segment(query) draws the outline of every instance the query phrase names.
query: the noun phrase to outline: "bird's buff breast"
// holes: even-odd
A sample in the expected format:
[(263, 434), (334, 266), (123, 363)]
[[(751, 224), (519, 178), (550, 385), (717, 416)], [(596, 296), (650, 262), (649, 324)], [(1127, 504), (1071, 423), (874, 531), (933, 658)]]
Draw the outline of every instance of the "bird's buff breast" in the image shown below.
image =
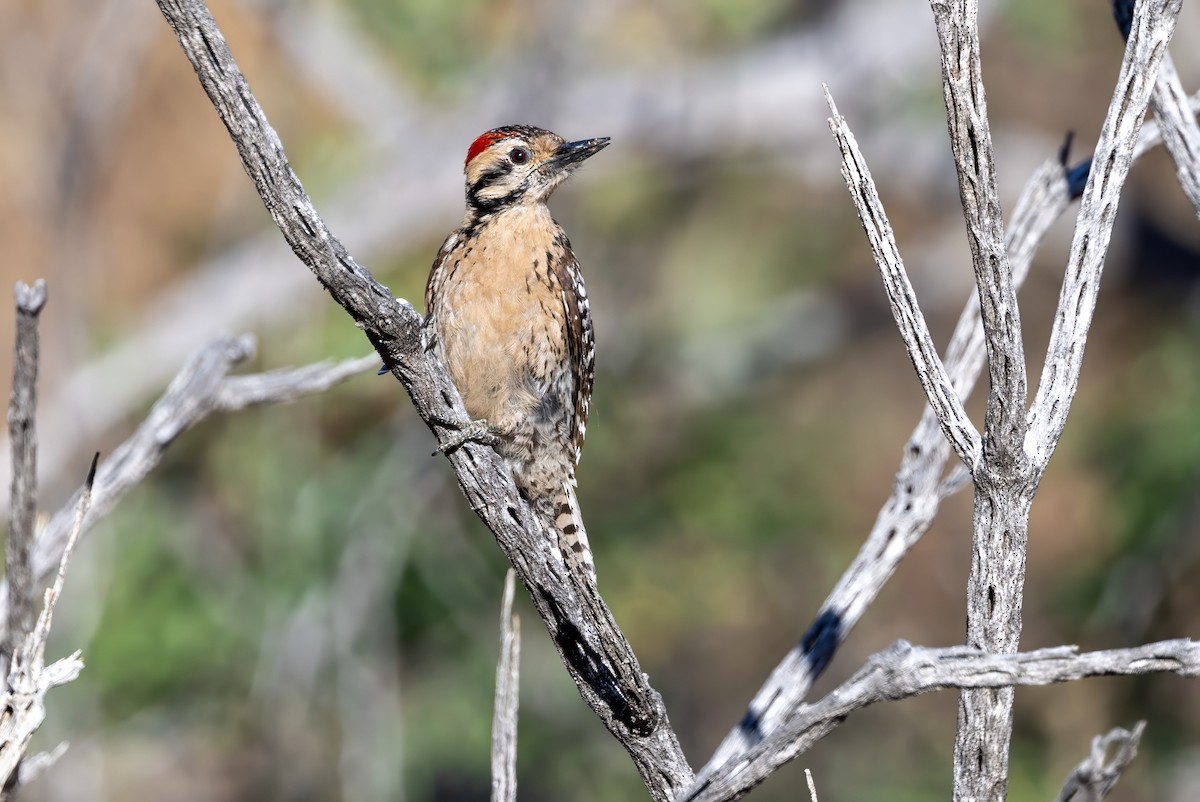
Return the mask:
[(503, 234), (492, 225), (451, 257), (454, 271), (448, 276), (434, 320), (445, 363), (471, 417), (485, 419), (502, 431), (509, 431), (538, 405), (565, 345), (563, 301), (557, 280), (547, 264), (547, 252), (553, 243), (553, 234), (524, 230), (533, 227), (518, 219), (503, 227)]

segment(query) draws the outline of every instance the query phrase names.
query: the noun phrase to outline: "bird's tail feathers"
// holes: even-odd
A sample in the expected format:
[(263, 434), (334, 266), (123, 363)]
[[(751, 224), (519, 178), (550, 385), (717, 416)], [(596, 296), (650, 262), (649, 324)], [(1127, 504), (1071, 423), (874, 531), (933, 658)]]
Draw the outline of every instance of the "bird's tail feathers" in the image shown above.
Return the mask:
[(595, 579), (596, 573), (595, 566), (572, 480), (566, 480), (562, 486), (562, 492), (555, 504), (555, 527), (559, 534), (559, 546), (565, 558), (568, 570), (581, 570)]

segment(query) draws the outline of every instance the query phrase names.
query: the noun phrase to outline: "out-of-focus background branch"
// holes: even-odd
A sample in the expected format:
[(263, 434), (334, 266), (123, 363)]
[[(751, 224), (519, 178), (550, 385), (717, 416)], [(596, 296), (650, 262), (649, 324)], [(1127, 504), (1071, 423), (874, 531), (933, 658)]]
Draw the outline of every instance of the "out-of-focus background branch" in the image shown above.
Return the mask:
[[(895, 457), (923, 404), (844, 189), (826, 127), (819, 82), (831, 83), (871, 163), (936, 341), (943, 345), (972, 283), (941, 105), (934, 26), (924, 5), (890, 0), (662, 3), (434, 2), (419, 0), (272, 3), (232, 0), (211, 7), (329, 224), (395, 293), (417, 301), (435, 248), (461, 216), (460, 162), (473, 135), (505, 121), (538, 122), (569, 136), (612, 135), (615, 144), (553, 201), (587, 271), (600, 336), (597, 393), (579, 487), (606, 596), (659, 689), (693, 763), (707, 756), (854, 555), (892, 481)], [(490, 538), (465, 508), (396, 382), (364, 375), (315, 399), (207, 421), (174, 444), (157, 470), (82, 546), (56, 620), (57, 652), (84, 647), (89, 670), (52, 696), (39, 750), (69, 738), (73, 748), (25, 793), (29, 799), (176, 799), (477, 799), (486, 796), (494, 665), (494, 605), (505, 567)], [(2, 281), (45, 275), (55, 296), (42, 318), (39, 503), (49, 512), (64, 506), (87, 457), (124, 441), (189, 354), (225, 330), (257, 332), (253, 371), (363, 354), (363, 341), (282, 244), (156, 8), (129, 0), (22, 0), (0, 6), (0, 232), (8, 247)], [(1075, 412), (1033, 511), (1023, 648), (1070, 642), (1103, 649), (1196, 632), (1200, 477), (1200, 229), (1161, 149), (1136, 165), (1125, 193)], [(1004, 208), (1070, 128), (1082, 154), (1095, 142), (1123, 49), (1105, 3), (1008, 0), (982, 19), (984, 70)], [(1150, 722), (1135, 760), (1109, 799), (1195, 799), (1200, 691), (1180, 679), (1152, 678), (1018, 691), (1011, 798), (1052, 799), (1090, 735), (1141, 717)], [(823, 800), (947, 797), (955, 701), (948, 693), (869, 710), (755, 792), (755, 799), (795, 799), (805, 764), (819, 771)], [(544, 634), (525, 633), (518, 779), (523, 798), (620, 799), (642, 792), (626, 757), (580, 703)], [(952, 500), (826, 673), (833, 684), (899, 636), (921, 643), (961, 643), (970, 503)], [(1031, 353), (1043, 351), (1066, 253), (1064, 220), (1023, 290), (1022, 322)], [(1200, 11), (1185, 7), (1172, 54), (1186, 90), (1200, 83)]]

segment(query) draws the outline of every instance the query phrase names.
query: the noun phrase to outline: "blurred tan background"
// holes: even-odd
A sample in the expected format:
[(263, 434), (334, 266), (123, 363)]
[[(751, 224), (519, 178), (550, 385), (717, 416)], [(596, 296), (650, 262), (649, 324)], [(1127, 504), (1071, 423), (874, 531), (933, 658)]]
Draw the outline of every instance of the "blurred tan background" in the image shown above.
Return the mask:
[[(332, 230), (398, 295), (419, 302), (435, 248), (461, 218), (461, 160), (472, 137), (497, 124), (529, 121), (573, 138), (609, 135), (615, 141), (553, 199), (587, 274), (599, 336), (597, 388), (579, 483), (603, 590), (668, 708), (693, 765), (702, 764), (768, 672), (802, 632), (869, 529), (923, 403), (839, 172), (818, 88), (827, 81), (871, 161), (927, 317), (943, 343), (972, 283), (945, 133), (932, 15), (920, 0), (495, 1), (379, 0), (219, 0), (211, 9)], [(173, 444), (164, 463), (77, 551), (51, 654), (82, 648), (88, 668), (77, 683), (54, 692), (39, 746), (72, 742), (60, 765), (26, 791), (28, 800), (474, 800), (487, 798), (489, 731), (503, 562), (394, 379), (364, 375), (316, 399), (211, 419)], [(133, 429), (191, 351), (225, 331), (259, 336), (254, 371), (366, 353), (370, 346), (282, 243), (158, 9), (147, 0), (9, 0), (0, 7), (0, 284), (46, 277), (41, 393), (42, 507), (56, 510), (81, 479), (92, 450), (110, 451)], [(1033, 512), (1023, 646), (1112, 647), (1200, 632), (1200, 228), (1160, 150), (1136, 165), (1123, 201), (1077, 402)], [(1110, 96), (1123, 48), (1102, 0), (984, 2), (984, 71), (1006, 209), (1031, 171), (1074, 129), (1077, 159), (1088, 155)], [(1187, 802), (1200, 798), (1200, 686), (1156, 676), (1018, 691), (1010, 799), (1049, 800), (1098, 732), (1148, 718), (1142, 753), (1111, 799)], [(947, 693), (867, 710), (754, 793), (762, 801), (807, 798), (801, 769), (812, 768), (823, 801), (948, 799), (956, 695)], [(641, 799), (644, 793), (627, 757), (580, 702), (532, 611), (525, 605), (519, 781), (523, 801)], [(821, 693), (897, 638), (938, 646), (962, 641), (971, 501), (954, 497), (829, 668)], [(1043, 249), (1022, 298), (1032, 378), (1038, 375), (1071, 227), (1065, 218)], [(1200, 11), (1186, 6), (1172, 51), (1188, 89), (1200, 89)], [(0, 303), (0, 331), (12, 331), (11, 305)]]

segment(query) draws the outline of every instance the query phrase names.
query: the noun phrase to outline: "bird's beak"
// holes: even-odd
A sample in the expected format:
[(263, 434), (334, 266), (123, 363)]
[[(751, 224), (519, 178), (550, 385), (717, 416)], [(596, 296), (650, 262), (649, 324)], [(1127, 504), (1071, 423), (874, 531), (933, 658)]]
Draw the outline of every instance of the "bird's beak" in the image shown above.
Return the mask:
[(565, 143), (558, 147), (549, 161), (549, 165), (554, 171), (570, 169), (602, 150), (610, 143), (610, 138), (602, 137)]

